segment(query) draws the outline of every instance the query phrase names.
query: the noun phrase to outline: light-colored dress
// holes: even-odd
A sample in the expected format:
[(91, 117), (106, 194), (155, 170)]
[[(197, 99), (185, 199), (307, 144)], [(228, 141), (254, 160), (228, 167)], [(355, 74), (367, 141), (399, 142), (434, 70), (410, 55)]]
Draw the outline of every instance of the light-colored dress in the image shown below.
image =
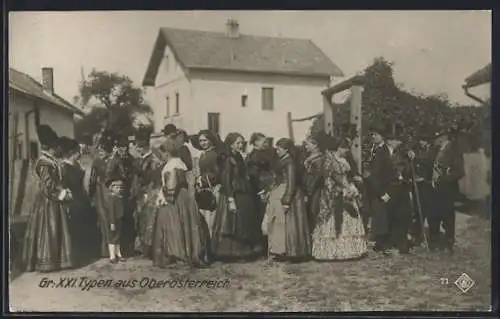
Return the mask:
[(312, 236), (312, 257), (318, 260), (343, 260), (359, 258), (365, 255), (367, 251), (367, 244), (362, 219), (359, 213), (360, 198), (360, 194), (353, 183), (349, 182), (347, 177), (350, 170), (351, 169), (347, 160), (338, 156), (332, 152), (326, 152), (324, 166), (325, 174), (325, 183), (320, 200), (320, 210)]
[[(303, 192), (301, 188), (301, 175), (297, 165), (290, 155), (280, 158), (279, 168), (275, 178), (275, 185), (273, 189), (270, 193), (266, 213), (262, 222), (263, 232), (268, 235), (268, 253), (271, 255), (296, 258), (305, 258), (310, 257), (311, 251), (311, 240), (306, 209)], [(284, 210), (284, 205), (289, 206), (289, 211)]]

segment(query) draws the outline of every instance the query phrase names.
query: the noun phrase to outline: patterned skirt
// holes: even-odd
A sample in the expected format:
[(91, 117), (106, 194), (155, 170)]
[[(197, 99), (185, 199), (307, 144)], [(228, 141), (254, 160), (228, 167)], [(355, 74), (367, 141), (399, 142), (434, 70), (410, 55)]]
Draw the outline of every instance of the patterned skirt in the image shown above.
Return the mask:
[(151, 251), (153, 240), (153, 235), (154, 231), (155, 223), (157, 216), (158, 207), (156, 205), (158, 190), (151, 190), (140, 200), (137, 206), (136, 219), (136, 223), (137, 235), (135, 245), (135, 250), (141, 253), (146, 256), (149, 256)]
[[(342, 219), (341, 232), (337, 235), (336, 219), (334, 211), (330, 209), (327, 212), (323, 206), (312, 235), (312, 256), (317, 260), (346, 260), (360, 258), (367, 254), (367, 245), (363, 223), (361, 216), (354, 217), (345, 210), (343, 210)], [(321, 196), (328, 196), (326, 193)]]

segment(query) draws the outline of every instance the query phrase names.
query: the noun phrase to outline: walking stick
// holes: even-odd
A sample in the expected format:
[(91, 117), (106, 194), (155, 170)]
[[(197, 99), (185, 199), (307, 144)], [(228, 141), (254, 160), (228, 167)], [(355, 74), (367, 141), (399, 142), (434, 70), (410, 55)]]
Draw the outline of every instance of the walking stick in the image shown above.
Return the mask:
[(417, 183), (415, 179), (416, 174), (415, 173), (414, 163), (412, 159), (410, 161), (410, 165), (412, 177), (413, 186), (414, 190), (416, 204), (422, 231), (423, 236), (424, 240), (424, 244), (427, 252), (429, 252), (429, 247), (426, 232), (425, 233), (424, 221), (421, 208), (419, 191), (418, 188)]

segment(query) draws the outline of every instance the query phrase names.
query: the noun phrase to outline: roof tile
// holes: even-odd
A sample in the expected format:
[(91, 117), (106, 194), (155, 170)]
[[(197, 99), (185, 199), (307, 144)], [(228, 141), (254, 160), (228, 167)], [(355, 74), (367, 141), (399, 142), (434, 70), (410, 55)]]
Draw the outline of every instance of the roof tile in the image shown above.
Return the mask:
[(234, 71), (257, 72), (284, 74), (293, 74), (309, 76), (343, 76), (342, 71), (309, 39), (297, 39), (257, 36), (241, 34), (236, 38), (230, 38), (225, 33), (167, 28), (161, 28), (155, 46), (144, 80), (144, 85), (153, 85), (163, 53), (164, 45), (169, 44), (180, 63), (188, 69), (212, 69)]

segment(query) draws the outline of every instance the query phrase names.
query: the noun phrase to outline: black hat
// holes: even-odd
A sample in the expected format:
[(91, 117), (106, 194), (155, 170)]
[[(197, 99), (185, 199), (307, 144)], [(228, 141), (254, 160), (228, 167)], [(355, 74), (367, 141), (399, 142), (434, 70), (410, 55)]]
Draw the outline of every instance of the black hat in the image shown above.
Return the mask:
[(384, 137), (385, 137), (391, 134), (392, 132), (392, 128), (391, 130), (390, 126), (379, 123), (375, 123), (377, 124), (373, 124), (369, 127), (368, 131), (370, 134), (375, 133), (377, 133)]
[(76, 140), (63, 136), (58, 139), (57, 144), (58, 145), (62, 152), (67, 153), (73, 152), (78, 150), (80, 146)]
[(150, 141), (151, 131), (147, 128), (140, 128), (136, 131), (135, 138), (135, 144), (138, 146), (148, 146), (150, 145)]
[(163, 132), (165, 136), (173, 134), (175, 134), (179, 131), (178, 130), (176, 126), (172, 124), (167, 124), (163, 129), (161, 132)]
[(58, 141), (58, 137), (54, 130), (49, 126), (44, 124), (42, 125), (37, 126), (36, 130), (39, 141), (42, 145), (48, 146), (50, 147), (54, 145)]
[(115, 141), (115, 146), (120, 147), (122, 147), (129, 146), (130, 142), (129, 141), (128, 136), (124, 135), (119, 135)]

